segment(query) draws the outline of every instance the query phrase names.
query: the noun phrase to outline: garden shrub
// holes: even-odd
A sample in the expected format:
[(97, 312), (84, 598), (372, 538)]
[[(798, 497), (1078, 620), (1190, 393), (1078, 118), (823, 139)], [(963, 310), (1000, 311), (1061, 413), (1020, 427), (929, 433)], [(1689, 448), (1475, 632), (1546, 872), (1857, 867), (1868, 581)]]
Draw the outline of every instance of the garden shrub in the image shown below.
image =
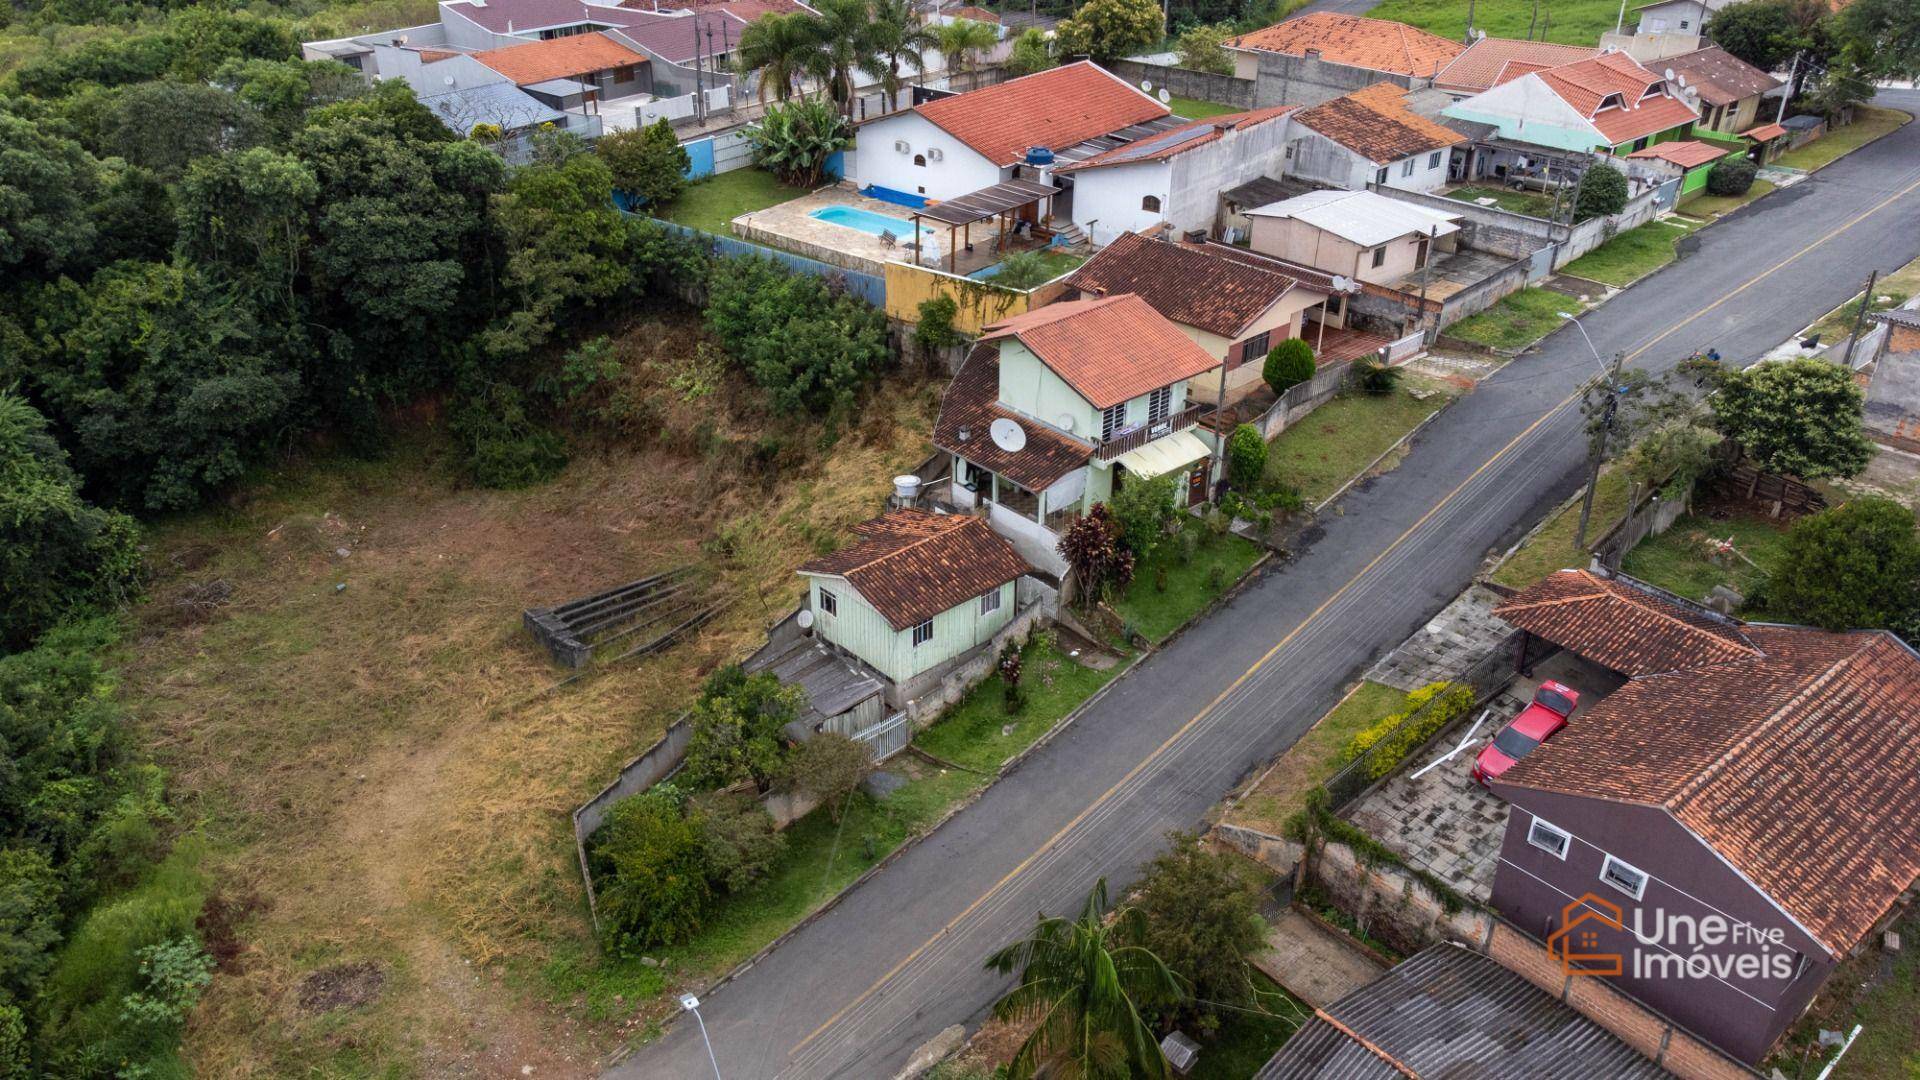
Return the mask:
[(1263, 379), (1276, 394), (1282, 394), (1292, 386), (1310, 380), (1317, 370), (1312, 347), (1300, 338), (1289, 338), (1278, 343), (1269, 350), (1262, 371)]
[(1357, 384), (1364, 394), (1383, 395), (1391, 393), (1398, 385), (1402, 374), (1402, 370), (1374, 359), (1362, 359), (1355, 362), (1354, 369)]
[(832, 821), (839, 822), (847, 799), (854, 792), (872, 764), (871, 755), (866, 744), (833, 732), (819, 732), (793, 750), (788, 759), (784, 781), (789, 788), (814, 799), (827, 808)]
[(785, 849), (786, 839), (758, 800), (742, 793), (715, 792), (691, 797), (687, 803), (686, 814), (700, 835), (705, 873), (715, 886), (729, 893), (737, 893), (763, 878), (773, 863)]
[(1709, 171), (1706, 185), (1709, 193), (1716, 196), (1743, 196), (1749, 191), (1758, 171), (1757, 165), (1745, 156), (1729, 156), (1714, 164)]
[(1229, 482), (1233, 489), (1244, 492), (1255, 491), (1262, 482), (1268, 458), (1268, 445), (1257, 428), (1251, 424), (1240, 424), (1234, 430), (1229, 440), (1227, 454)]
[[(1372, 748), (1377, 748), (1367, 762), (1368, 779), (1378, 779), (1388, 774), (1407, 756), (1449, 723), (1471, 709), (1475, 699), (1471, 688), (1462, 684), (1437, 681), (1408, 694), (1402, 708), (1376, 721), (1350, 738), (1341, 755), (1342, 764), (1353, 761)], [(1417, 713), (1419, 718), (1413, 723), (1401, 726)]]
[(1182, 514), (1173, 501), (1177, 489), (1175, 476), (1165, 475), (1148, 479), (1130, 477), (1125, 485), (1110, 498), (1109, 503), (1115, 521), (1119, 527), (1119, 541), (1139, 560), (1146, 560), (1161, 545)]
[(1582, 174), (1575, 196), (1575, 215), (1578, 220), (1617, 214), (1624, 208), (1629, 197), (1626, 177), (1621, 171), (1605, 164), (1597, 164)]
[(529, 414), (522, 391), (509, 383), (493, 382), (471, 395), (463, 395), (450, 416), (449, 425), (464, 451), (467, 468), (473, 480), (483, 487), (505, 489), (528, 487), (552, 479), (569, 461), (565, 441), (559, 434), (535, 421)]
[(1120, 528), (1106, 503), (1095, 503), (1086, 514), (1072, 522), (1057, 545), (1057, 551), (1066, 560), (1081, 586), (1082, 594), (1089, 602), (1100, 598), (1110, 589), (1123, 587), (1132, 579), (1136, 561), (1132, 549), (1120, 542)]
[(783, 687), (775, 676), (765, 673), (749, 675), (736, 664), (712, 675), (692, 711), (690, 737), (683, 771), (684, 783), (699, 789), (715, 789), (750, 780), (763, 790), (781, 773), (782, 727), (798, 717), (804, 698), (798, 687)]
[(943, 294), (927, 298), (918, 306), (918, 321), (915, 328), (914, 340), (923, 351), (932, 352), (950, 347), (958, 341), (958, 335), (954, 328), (954, 321), (958, 313), (957, 301), (949, 295)]
[(596, 836), (593, 851), (605, 948), (619, 955), (636, 955), (645, 948), (685, 941), (700, 928), (713, 899), (705, 856), (705, 840), (700, 829), (682, 813), (677, 790), (663, 784), (616, 803)]

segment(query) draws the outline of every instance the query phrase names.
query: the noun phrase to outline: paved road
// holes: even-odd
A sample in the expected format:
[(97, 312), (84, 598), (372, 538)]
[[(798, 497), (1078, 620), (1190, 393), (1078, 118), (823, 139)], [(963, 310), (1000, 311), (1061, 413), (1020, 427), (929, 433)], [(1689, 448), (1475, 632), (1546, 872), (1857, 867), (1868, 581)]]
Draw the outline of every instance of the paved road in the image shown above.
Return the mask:
[[(1369, 659), (1427, 619), (1467, 584), (1482, 559), (1576, 487), (1584, 455), (1573, 393), (1597, 368), (1579, 333), (1569, 326), (1490, 379), (1434, 422), (1404, 466), (1349, 496), (1310, 548), (1145, 662), (1026, 765), (743, 977), (712, 995), (702, 1008), (725, 1077), (889, 1077), (919, 1045), (950, 1024), (979, 1019), (1006, 983), (980, 969), (983, 956), (1028, 929), (1037, 911), (1068, 912), (1100, 874), (1118, 886), (1130, 880), (1171, 829), (1196, 826), (1205, 810), (1259, 763), (1291, 744)], [(1858, 289), (1869, 269), (1888, 270), (1920, 255), (1920, 122), (1692, 237), (1683, 258), (1584, 319), (1602, 354), (1624, 348), (1633, 362), (1656, 369), (1709, 344), (1732, 359), (1755, 357)], [(613, 1072), (617, 1078), (711, 1076), (696, 1027), (680, 1024)], [(1920, 112), (1920, 93), (1902, 92), (1893, 102)]]

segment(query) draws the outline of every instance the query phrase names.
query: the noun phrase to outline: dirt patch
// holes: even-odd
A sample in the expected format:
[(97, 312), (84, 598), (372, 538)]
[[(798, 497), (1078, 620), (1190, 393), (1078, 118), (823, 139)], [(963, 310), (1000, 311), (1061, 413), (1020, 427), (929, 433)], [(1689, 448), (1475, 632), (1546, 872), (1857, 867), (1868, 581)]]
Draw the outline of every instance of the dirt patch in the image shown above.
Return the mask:
[(386, 981), (385, 973), (379, 964), (371, 962), (359, 962), (332, 966), (310, 973), (300, 983), (298, 1003), (302, 1011), (310, 1015), (316, 1015), (340, 1009), (363, 1006), (377, 999)]

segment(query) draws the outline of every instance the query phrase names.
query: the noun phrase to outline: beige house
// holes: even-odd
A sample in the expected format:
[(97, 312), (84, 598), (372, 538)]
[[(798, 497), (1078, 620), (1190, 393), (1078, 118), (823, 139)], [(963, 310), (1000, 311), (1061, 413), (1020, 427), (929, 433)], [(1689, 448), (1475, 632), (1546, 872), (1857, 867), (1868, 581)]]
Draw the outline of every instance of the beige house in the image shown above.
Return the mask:
[(1235, 402), (1261, 383), (1262, 361), (1273, 345), (1289, 338), (1305, 338), (1311, 344), (1330, 307), (1337, 311), (1341, 301), (1330, 277), (1233, 256), (1220, 245), (1201, 242), (1175, 242), (1126, 233), (1065, 280), (1078, 299), (1135, 293), (1221, 365), (1190, 380), (1188, 398), (1217, 404), (1224, 384), (1226, 400)]
[(1352, 280), (1382, 284), (1393, 283), (1426, 266), (1436, 253), (1450, 253), (1456, 248), (1460, 217), (1365, 191), (1322, 190), (1247, 211), (1252, 222), (1250, 244), (1252, 250)]

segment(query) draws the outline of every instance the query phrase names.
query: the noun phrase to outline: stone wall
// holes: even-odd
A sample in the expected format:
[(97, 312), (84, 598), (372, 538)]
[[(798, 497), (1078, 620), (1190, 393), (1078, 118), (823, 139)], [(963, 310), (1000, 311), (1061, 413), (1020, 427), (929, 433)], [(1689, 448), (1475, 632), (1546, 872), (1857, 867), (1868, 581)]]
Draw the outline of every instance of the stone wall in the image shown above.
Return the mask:
[(1354, 918), (1365, 933), (1408, 955), (1438, 941), (1455, 940), (1477, 947), (1485, 938), (1494, 919), (1490, 913), (1469, 905), (1449, 914), (1443, 901), (1407, 869), (1388, 863), (1366, 864), (1352, 849), (1338, 842), (1323, 842), (1309, 863), (1311, 883), (1337, 907)]

